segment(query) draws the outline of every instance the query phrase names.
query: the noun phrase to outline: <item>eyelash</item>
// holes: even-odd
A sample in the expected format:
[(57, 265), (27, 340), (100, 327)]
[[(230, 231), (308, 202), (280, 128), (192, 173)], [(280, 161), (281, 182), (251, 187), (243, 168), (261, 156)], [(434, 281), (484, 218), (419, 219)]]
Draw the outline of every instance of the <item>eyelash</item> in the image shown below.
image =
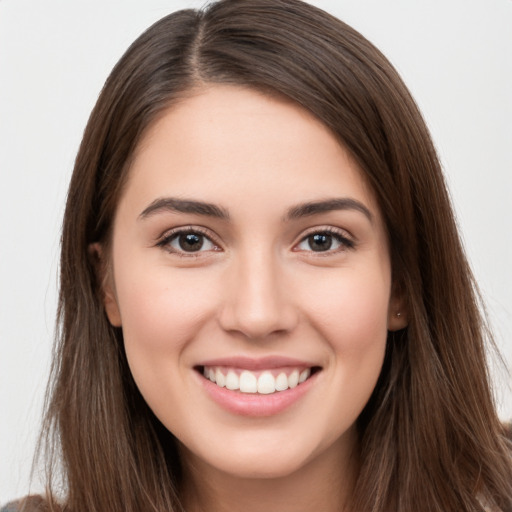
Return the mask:
[[(215, 247), (214, 251), (222, 250), (210, 232), (199, 227), (191, 227), (177, 228), (165, 233), (159, 240), (156, 245), (177, 256), (189, 258), (199, 257), (203, 251), (188, 252), (181, 250), (176, 250), (169, 245), (181, 235), (198, 235), (205, 238)], [(294, 247), (294, 251), (299, 252), (303, 252), (295, 248), (315, 235), (326, 235), (331, 237), (342, 246), (336, 250), (317, 251), (310, 250), (305, 252), (310, 252), (318, 256), (326, 256), (349, 250), (354, 249), (356, 245), (354, 240), (346, 236), (344, 231), (330, 227), (323, 228), (314, 228), (304, 236), (301, 239)], [(200, 249), (205, 244), (203, 240)]]
[(190, 258), (199, 257), (203, 251), (189, 252), (176, 250), (172, 248), (170, 244), (181, 235), (198, 235), (206, 239), (215, 246), (217, 252), (219, 249), (219, 245), (215, 242), (214, 238), (209, 231), (199, 227), (191, 227), (177, 228), (165, 233), (156, 244), (157, 246), (162, 248), (170, 253), (181, 257)]
[(305, 251), (315, 254), (315, 256), (326, 256), (353, 249), (356, 247), (355, 241), (351, 238), (348, 237), (345, 231), (331, 227), (327, 227), (323, 228), (315, 228), (304, 235), (295, 247), (306, 241), (315, 235), (326, 235), (331, 237), (340, 244), (340, 248), (334, 250), (318, 251)]

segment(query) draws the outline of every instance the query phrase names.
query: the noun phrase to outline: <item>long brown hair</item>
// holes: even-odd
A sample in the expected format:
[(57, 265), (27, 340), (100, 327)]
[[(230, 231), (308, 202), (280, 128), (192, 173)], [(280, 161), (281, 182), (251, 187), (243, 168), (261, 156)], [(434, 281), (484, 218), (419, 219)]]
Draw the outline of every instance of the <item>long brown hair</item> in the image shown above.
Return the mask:
[[(179, 498), (180, 466), (173, 436), (158, 422), (138, 392), (127, 365), (121, 330), (111, 326), (105, 315), (93, 261), (88, 256), (88, 246), (96, 241), (108, 245), (115, 211), (129, 170), (131, 158), (143, 133), (158, 116), (193, 89), (207, 83), (239, 84), (288, 98), (307, 109), (332, 130), (357, 161), (376, 194), (389, 234), (394, 281), (407, 300), (409, 327), (388, 337), (386, 358), (378, 383), (358, 422), (361, 465), (353, 500), (353, 511), (395, 512), (480, 511), (484, 502), (503, 511), (512, 510), (512, 448), (495, 413), (484, 349), (489, 337), (479, 310), (476, 288), (461, 245), (439, 161), (423, 119), (400, 77), (382, 54), (355, 30), (319, 9), (295, 0), (221, 0), (200, 11), (181, 10), (157, 22), (134, 42), (111, 73), (88, 122), (77, 158), (69, 190), (63, 225), (58, 335), (45, 424), (50, 484), (55, 478), (55, 461), (60, 459), (64, 509), (71, 511), (108, 512), (182, 511)], [(50, 504), (57, 502), (49, 493)]]

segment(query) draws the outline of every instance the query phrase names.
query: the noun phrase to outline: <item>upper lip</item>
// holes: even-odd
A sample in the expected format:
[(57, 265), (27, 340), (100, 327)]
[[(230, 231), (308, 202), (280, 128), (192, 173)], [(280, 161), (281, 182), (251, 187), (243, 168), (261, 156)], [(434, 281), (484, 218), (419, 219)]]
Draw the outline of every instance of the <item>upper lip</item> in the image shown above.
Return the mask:
[(212, 367), (221, 366), (237, 368), (255, 371), (260, 370), (288, 367), (304, 367), (309, 368), (315, 366), (320, 366), (311, 362), (283, 356), (268, 356), (260, 358), (254, 358), (243, 356), (238, 356), (234, 357), (230, 357), (210, 359), (201, 362), (196, 366), (201, 366)]

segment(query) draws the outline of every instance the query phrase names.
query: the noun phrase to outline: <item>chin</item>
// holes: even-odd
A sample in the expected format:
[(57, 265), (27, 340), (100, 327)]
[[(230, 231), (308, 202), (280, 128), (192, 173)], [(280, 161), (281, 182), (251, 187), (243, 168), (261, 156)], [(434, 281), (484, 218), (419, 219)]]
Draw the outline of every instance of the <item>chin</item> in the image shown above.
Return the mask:
[(225, 444), (211, 439), (208, 447), (195, 446), (194, 453), (185, 448), (183, 454), (184, 462), (189, 461), (192, 466), (199, 467), (205, 465), (212, 470), (240, 479), (274, 479), (285, 478), (306, 468), (315, 460), (322, 457), (322, 453), (330, 452), (313, 440), (303, 435), (272, 436), (268, 431), (265, 436), (255, 432), (251, 434), (241, 435), (238, 439), (234, 436)]
[(275, 452), (266, 456), (260, 455), (257, 459), (249, 460), (245, 457), (231, 457), (218, 462), (215, 466), (221, 471), (239, 479), (249, 479), (253, 480), (268, 479), (276, 479), (285, 478), (297, 472), (307, 465), (307, 460), (299, 457), (287, 456), (281, 453), (277, 458)]

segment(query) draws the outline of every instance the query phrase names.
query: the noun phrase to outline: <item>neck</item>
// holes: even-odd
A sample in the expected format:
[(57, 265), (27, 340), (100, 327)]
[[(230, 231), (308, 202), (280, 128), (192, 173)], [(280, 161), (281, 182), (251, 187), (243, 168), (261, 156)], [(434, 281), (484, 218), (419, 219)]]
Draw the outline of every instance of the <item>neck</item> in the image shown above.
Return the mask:
[(352, 449), (346, 450), (335, 444), (290, 474), (269, 478), (253, 478), (234, 475), (219, 470), (197, 458), (184, 448), (180, 450), (184, 467), (182, 495), (186, 512), (236, 512), (242, 510), (246, 512), (267, 512), (272, 509), (281, 512), (309, 512), (313, 510), (322, 510), (322, 512), (349, 512), (349, 504), (357, 475), (358, 462), (354, 447), (357, 443), (352, 444)]

